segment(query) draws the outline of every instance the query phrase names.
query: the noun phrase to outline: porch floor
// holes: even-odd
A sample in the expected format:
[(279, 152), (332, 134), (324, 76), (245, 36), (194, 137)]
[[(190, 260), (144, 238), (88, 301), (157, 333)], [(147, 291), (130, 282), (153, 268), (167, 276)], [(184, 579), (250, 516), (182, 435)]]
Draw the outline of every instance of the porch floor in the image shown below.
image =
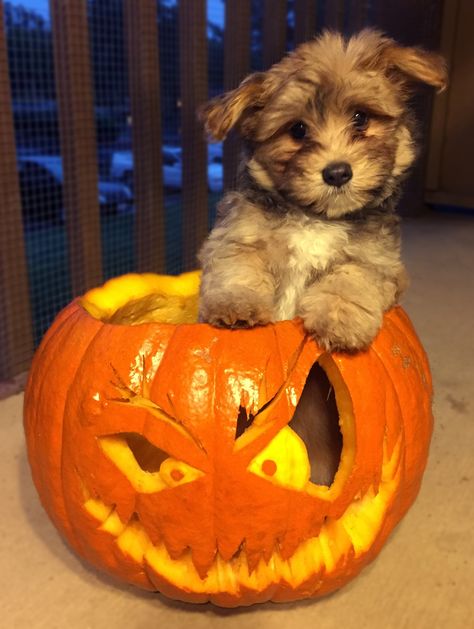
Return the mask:
[(472, 625), (474, 614), (474, 537), (472, 525), (474, 518), (474, 421), (472, 401), (474, 374), (474, 221), (471, 217), (434, 216), (405, 222), (404, 257), (413, 282), (403, 303), (413, 321), (430, 357), (435, 389), (435, 429), (427, 471), (418, 500), (391, 538), (377, 560), (346, 588), (324, 600), (286, 605), (269, 604), (241, 610), (221, 610), (210, 605), (192, 606), (168, 601), (162, 597), (121, 585), (87, 567), (63, 543), (42, 509), (32, 484), (25, 453), (21, 420), (22, 394), (0, 401), (0, 473), (2, 512), (0, 523), (0, 591), (0, 624), (11, 629), (101, 629), (105, 627), (135, 629), (158, 627), (185, 628), (233, 627), (289, 629), (295, 627), (326, 629), (463, 629)]

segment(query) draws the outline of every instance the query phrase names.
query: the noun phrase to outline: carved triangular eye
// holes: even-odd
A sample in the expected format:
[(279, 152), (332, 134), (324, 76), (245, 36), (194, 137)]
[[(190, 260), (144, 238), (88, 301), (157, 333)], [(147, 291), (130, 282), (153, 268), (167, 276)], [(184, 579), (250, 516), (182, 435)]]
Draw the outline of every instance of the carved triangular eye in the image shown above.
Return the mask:
[(157, 447), (140, 434), (136, 433), (122, 433), (121, 437), (126, 441), (138, 464), (143, 471), (150, 472), (158, 472), (164, 460), (165, 460), (170, 456), (166, 452)]
[(277, 434), (288, 423), (288, 387), (293, 374), (298, 364), (298, 360), (308, 339), (305, 335), (304, 339), (296, 349), (288, 365), (286, 375), (278, 388), (273, 394), (258, 410), (254, 415), (248, 414), (240, 406), (236, 430), (237, 436), (235, 441), (234, 450), (238, 454), (240, 459), (246, 466), (267, 446)]
[(255, 416), (250, 413), (247, 413), (247, 411), (244, 407), (240, 406), (239, 408), (239, 412), (237, 420), (236, 429), (235, 439), (238, 439), (252, 424)]
[(121, 433), (97, 438), (99, 443), (105, 454), (125, 476), (136, 491), (143, 493), (154, 493), (167, 488), (188, 483), (202, 476), (203, 472), (182, 461), (170, 456), (138, 433)]
[(310, 467), (305, 445), (298, 435), (289, 427), (285, 425), (270, 442), (250, 463), (248, 470), (257, 475), (264, 478), (274, 484), (296, 490), (303, 490), (309, 481)]
[(331, 486), (340, 463), (343, 442), (339, 424), (339, 413), (337, 407), (333, 388), (325, 372), (320, 365), (316, 363), (309, 372), (304, 388), (293, 417), (289, 425), (300, 437), (304, 442), (307, 449), (311, 467), (310, 479), (314, 484)]
[[(303, 489), (310, 480), (314, 484), (331, 486), (340, 464), (343, 441), (339, 423), (339, 414), (333, 388), (324, 370), (319, 364), (315, 363), (308, 374), (305, 384), (291, 421), (277, 432), (273, 439), (251, 460), (248, 470), (276, 484), (295, 489)], [(248, 421), (245, 409), (241, 408), (237, 425), (244, 429)]]

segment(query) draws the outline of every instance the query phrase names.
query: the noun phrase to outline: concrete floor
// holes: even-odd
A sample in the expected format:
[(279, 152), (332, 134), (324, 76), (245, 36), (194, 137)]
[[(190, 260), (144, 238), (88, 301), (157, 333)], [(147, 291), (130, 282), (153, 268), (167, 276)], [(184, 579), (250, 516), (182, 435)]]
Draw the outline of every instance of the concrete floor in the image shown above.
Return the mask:
[(474, 219), (467, 217), (437, 216), (405, 223), (404, 256), (412, 278), (412, 284), (404, 302), (430, 357), (434, 379), (436, 423), (429, 464), (418, 500), (389, 541), (377, 560), (346, 588), (325, 600), (288, 605), (267, 604), (259, 607), (234, 611), (219, 610), (210, 606), (190, 606), (168, 601), (162, 597), (119, 585), (83, 564), (63, 543), (41, 508), (30, 479), (24, 447), (21, 420), (22, 395), (16, 395), (0, 403), (0, 474), (2, 505), (0, 524), (0, 626), (10, 629), (101, 629), (106, 627), (136, 629), (163, 627), (181, 628), (191, 624), (196, 629), (215, 627), (279, 628), (302, 627), (325, 629), (464, 629), (474, 626), (474, 537), (473, 533), (474, 509), (474, 421), (471, 398), (474, 378), (473, 341), (474, 280)]

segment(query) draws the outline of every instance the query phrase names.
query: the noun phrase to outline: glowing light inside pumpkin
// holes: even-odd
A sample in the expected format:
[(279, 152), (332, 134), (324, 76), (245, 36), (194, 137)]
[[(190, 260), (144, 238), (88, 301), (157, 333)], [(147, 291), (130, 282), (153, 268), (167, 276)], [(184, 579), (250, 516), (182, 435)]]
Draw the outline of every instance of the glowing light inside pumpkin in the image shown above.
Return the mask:
[[(25, 425), (34, 476), (46, 507), (60, 529), (84, 557), (131, 583), (193, 602), (212, 601), (224, 606), (268, 600), (289, 600), (327, 593), (344, 584), (375, 556), (391, 530), (414, 498), (426, 458), (431, 418), (429, 410), (430, 381), (426, 359), (406, 316), (399, 308), (386, 315), (380, 336), (365, 355), (350, 357), (324, 354), (305, 336), (298, 322), (285, 322), (252, 331), (217, 331), (205, 325), (165, 326), (196, 321), (198, 273), (173, 278), (131, 275), (114, 279), (71, 304), (58, 321), (34, 366), (34, 379), (58, 390), (55, 399), (64, 394), (55, 373), (68, 372), (68, 412), (38, 394), (39, 386), (31, 387), (26, 402)], [(343, 435), (338, 467), (329, 483), (321, 483), (311, 464), (313, 441), (292, 418), (292, 408), (300, 406), (304, 379), (313, 360), (319, 362), (336, 394), (337, 414), (334, 426)], [(186, 397), (193, 369), (183, 378), (174, 365), (194, 365), (200, 368), (210, 365), (210, 390), (219, 382), (215, 406), (202, 415), (193, 404), (193, 396)], [(49, 346), (70, 348), (55, 355), (56, 371), (50, 369)], [(75, 376), (74, 347), (80, 346), (83, 368)], [(84, 495), (65, 484), (65, 480), (86, 484)], [(57, 508), (56, 495), (65, 500), (68, 518)], [(111, 354), (100, 373), (95, 368), (110, 349)], [(181, 527), (189, 512), (197, 526)], [(364, 377), (375, 377), (366, 397)], [(236, 356), (232, 333), (245, 354)], [(44, 473), (51, 461), (60, 458), (62, 464)], [(58, 450), (58, 427), (65, 436)], [(76, 446), (83, 438), (84, 457)], [(233, 366), (230, 375), (221, 367), (226, 364)], [(88, 353), (90, 373), (82, 355)], [(46, 438), (37, 440), (39, 426)]]
[(174, 324), (185, 323), (193, 323), (197, 321), (198, 298), (200, 274), (193, 272), (188, 272), (176, 277), (151, 274), (130, 274), (109, 280), (102, 286), (88, 291), (81, 300), (81, 305), (91, 316), (102, 321), (122, 325), (138, 325), (145, 322), (157, 322)]
[[(138, 517), (134, 515), (129, 522), (122, 522), (113, 507), (108, 506), (97, 497), (86, 496), (84, 507), (99, 523), (98, 528), (112, 535), (121, 551), (149, 571), (153, 571), (178, 586), (186, 573), (187, 586), (195, 593), (209, 593), (228, 592), (238, 594), (241, 588), (264, 588), (283, 579), (296, 588), (312, 575), (330, 571), (353, 556), (357, 557), (372, 545), (383, 523), (386, 510), (400, 481), (401, 436), (389, 457), (385, 444), (381, 482), (376, 492), (372, 487), (360, 499), (350, 504), (339, 519), (327, 517), (318, 535), (302, 541), (289, 559), (284, 559), (276, 548), (267, 561), (261, 559), (254, 569), (250, 569), (244, 547), (229, 561), (223, 559), (217, 550), (215, 559), (205, 576), (199, 575), (192, 560), (191, 550), (176, 558), (171, 557), (164, 543), (153, 544)], [(353, 464), (354, 440), (354, 425), (349, 397), (332, 359), (326, 355), (322, 361), (336, 391), (344, 440), (338, 472), (330, 487), (319, 486), (310, 481), (311, 468), (305, 441), (288, 425), (283, 427), (250, 462), (248, 471), (280, 486), (330, 499), (338, 492), (346, 481)], [(100, 437), (99, 442), (104, 452), (124, 474), (137, 492), (144, 493), (155, 493), (167, 488), (192, 481), (202, 476), (203, 472), (167, 455), (140, 435), (124, 434)], [(250, 423), (241, 410), (238, 420), (249, 425), (234, 442), (236, 453), (261, 431), (258, 414)], [(134, 405), (150, 406), (149, 402), (136, 395), (133, 399)]]
[[(155, 493), (164, 489), (195, 480), (204, 474), (187, 464), (167, 456), (161, 464), (158, 471), (148, 471), (142, 468), (130, 446), (127, 435), (111, 435), (99, 438), (99, 443), (104, 452), (123, 473), (137, 492), (142, 493)], [(152, 444), (148, 444), (148, 448), (158, 450)], [(140, 451), (135, 448), (135, 453)], [(147, 441), (142, 438), (143, 443)]]
[[(334, 570), (335, 566), (347, 560), (353, 552), (356, 558), (366, 551), (374, 541), (383, 523), (389, 505), (400, 481), (401, 436), (389, 458), (385, 445), (381, 482), (377, 492), (371, 488), (361, 499), (351, 504), (339, 519), (327, 518), (318, 536), (303, 541), (289, 560), (283, 560), (278, 551), (273, 552), (268, 562), (261, 560), (254, 571), (250, 571), (244, 549), (229, 561), (224, 561), (218, 553), (205, 579), (200, 577), (194, 565), (189, 551), (178, 559), (171, 558), (164, 544), (153, 545), (142, 525), (135, 516), (129, 523), (123, 523), (112, 508), (97, 498), (88, 497), (83, 507), (98, 521), (98, 528), (113, 535), (120, 550), (148, 570), (152, 570), (177, 586), (182, 584), (183, 574), (186, 574), (187, 587), (197, 593), (231, 592), (237, 594), (241, 588), (264, 588), (285, 579), (293, 587), (297, 587), (312, 575)], [(287, 483), (293, 482), (290, 469), (286, 467)]]
[[(120, 520), (114, 508), (109, 507), (98, 498), (87, 497), (84, 508), (100, 522), (99, 528), (113, 535), (122, 552), (178, 586), (185, 572), (188, 584), (196, 592), (238, 592), (240, 587), (261, 588), (283, 579), (296, 587), (312, 574), (331, 570), (352, 553), (359, 554), (369, 547), (380, 529), (387, 505), (398, 482), (400, 442), (389, 457), (384, 458), (382, 481), (377, 493), (370, 489), (362, 499), (350, 505), (340, 519), (326, 518), (318, 536), (303, 541), (289, 560), (284, 560), (276, 549), (266, 563), (262, 558), (255, 569), (249, 570), (244, 546), (230, 561), (226, 561), (217, 553), (213, 564), (204, 578), (198, 574), (189, 551), (177, 559), (171, 558), (164, 543), (154, 544), (136, 515), (127, 523)], [(350, 397), (332, 357), (323, 354), (308, 377), (308, 386), (316, 367), (328, 385), (327, 398), (336, 391), (337, 405), (332, 401), (332, 418), (340, 439), (337, 471), (327, 486), (315, 484), (308, 448), (308, 439), (303, 439), (297, 431), (305, 432), (305, 426), (284, 426), (250, 462), (248, 471), (272, 483), (293, 490), (302, 491), (329, 501), (339, 494), (352, 469), (355, 447), (354, 424)], [(163, 300), (164, 287), (156, 285), (156, 276), (142, 276), (139, 285), (130, 277), (135, 292), (124, 301), (113, 280), (98, 291), (88, 292), (81, 304), (96, 317), (109, 322), (130, 325), (151, 321), (181, 323), (190, 322), (195, 312), (195, 275), (192, 282), (185, 275), (174, 294)], [(118, 434), (99, 437), (100, 447), (126, 477), (138, 493), (152, 493), (195, 480), (202, 476), (203, 472), (161, 451), (139, 434)], [(244, 387), (240, 377), (235, 389), (238, 402), (247, 402), (240, 410), (236, 425), (235, 452), (241, 450), (266, 430), (265, 410), (256, 408), (256, 401), (265, 396), (255, 389), (253, 380)], [(147, 409), (168, 423), (171, 419), (163, 415), (146, 396), (146, 392), (129, 391), (123, 401)], [(297, 406), (297, 398), (294, 391), (293, 402)]]

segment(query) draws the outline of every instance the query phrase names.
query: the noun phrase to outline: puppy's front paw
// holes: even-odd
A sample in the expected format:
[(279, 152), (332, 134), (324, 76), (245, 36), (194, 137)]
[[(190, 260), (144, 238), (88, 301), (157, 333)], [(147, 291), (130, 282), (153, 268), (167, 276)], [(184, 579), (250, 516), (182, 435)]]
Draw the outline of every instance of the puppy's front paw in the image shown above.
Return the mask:
[(257, 325), (263, 325), (271, 321), (272, 315), (271, 303), (260, 296), (252, 290), (239, 288), (231, 292), (221, 292), (211, 298), (202, 294), (200, 304), (200, 320), (211, 324), (218, 327), (242, 328), (253, 327)]
[(323, 292), (319, 294), (306, 297), (301, 301), (299, 314), (303, 319), (306, 330), (313, 334), (317, 342), (325, 349), (329, 351), (343, 350), (348, 351), (356, 351), (366, 349), (375, 337), (381, 327), (383, 314), (381, 310), (372, 310), (361, 305), (347, 300), (337, 295)]

